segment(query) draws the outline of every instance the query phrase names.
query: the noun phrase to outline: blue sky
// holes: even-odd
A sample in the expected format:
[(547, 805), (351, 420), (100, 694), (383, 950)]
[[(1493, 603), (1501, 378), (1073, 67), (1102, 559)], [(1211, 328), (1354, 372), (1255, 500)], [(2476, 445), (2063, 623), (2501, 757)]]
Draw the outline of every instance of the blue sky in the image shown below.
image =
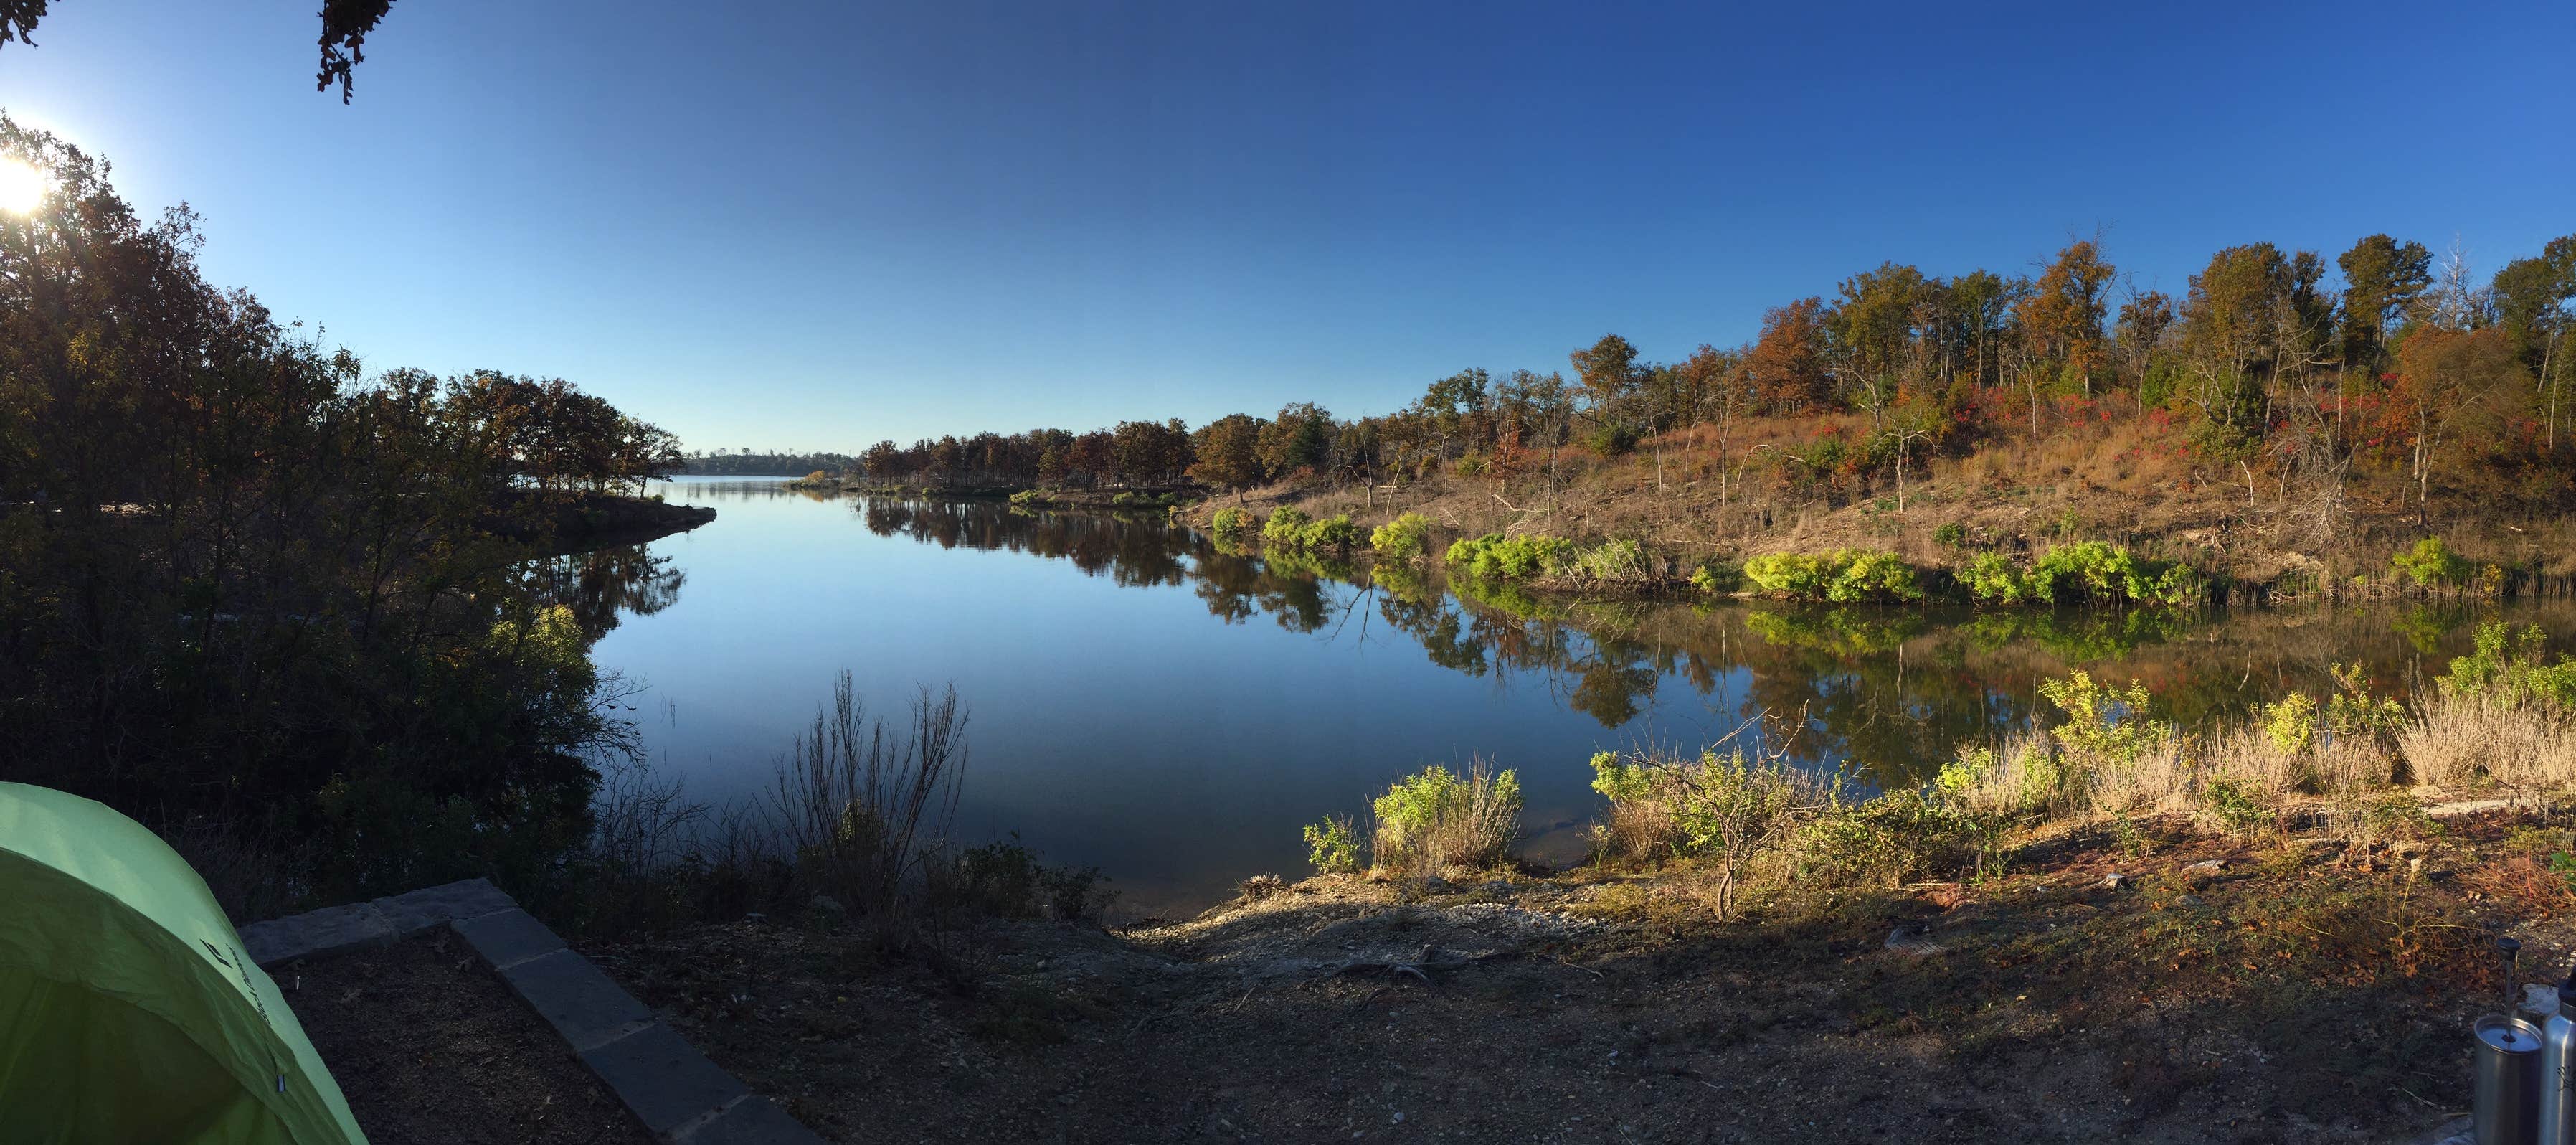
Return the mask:
[(2576, 5), (2173, 4), (2108, 6), (1919, 4), (1668, 6), (1361, 3), (683, 4), (649, 0), (399, 0), (359, 67), (354, 105), (315, 92), (310, 0), (59, 0), (28, 48), (0, 48), (0, 108), (110, 157), (126, 197), (149, 209), (188, 200), (208, 218), (207, 267), (381, 367), (490, 368), (570, 379), (702, 447), (857, 449), (879, 438), (1272, 409), (1309, 398), (1345, 414), (1389, 411), (1459, 367), (1559, 369), (1568, 350), (1616, 329), (1658, 360), (1750, 338), (1762, 310), (1892, 258), (1938, 273), (2025, 269), (2097, 227), (2136, 287), (2175, 291), (2221, 245), (2262, 239), (2334, 254), (2374, 230), (2445, 248), (2456, 234), (2482, 272), (2576, 228)]

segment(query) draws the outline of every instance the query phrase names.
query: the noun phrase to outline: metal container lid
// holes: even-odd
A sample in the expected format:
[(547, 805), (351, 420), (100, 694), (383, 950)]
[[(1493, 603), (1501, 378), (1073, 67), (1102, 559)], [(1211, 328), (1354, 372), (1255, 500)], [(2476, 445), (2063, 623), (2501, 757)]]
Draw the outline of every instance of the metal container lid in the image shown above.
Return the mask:
[(2481, 1043), (2498, 1051), (2510, 1054), (2537, 1053), (2541, 1048), (2541, 1037), (2537, 1028), (2525, 1021), (2492, 1014), (2478, 1018), (2473, 1025), (2474, 1034)]

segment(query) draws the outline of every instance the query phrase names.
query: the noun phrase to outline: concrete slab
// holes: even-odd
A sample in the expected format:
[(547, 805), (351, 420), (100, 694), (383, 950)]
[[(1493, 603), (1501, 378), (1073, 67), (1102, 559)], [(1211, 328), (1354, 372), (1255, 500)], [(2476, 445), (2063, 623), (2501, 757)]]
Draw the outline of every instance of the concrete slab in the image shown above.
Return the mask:
[(412, 937), (455, 921), (516, 909), (516, 903), (487, 879), (474, 878), (377, 899), (372, 904), (393, 928), (398, 939)]
[(388, 944), (446, 925), (451, 928), (569, 1043), (584, 1062), (654, 1134), (680, 1145), (819, 1145), (822, 1139), (704, 1057), (621, 987), (486, 879), (474, 879), (239, 927), (242, 951), (263, 968)]
[(763, 1097), (753, 1096), (739, 1101), (709, 1118), (683, 1126), (670, 1134), (673, 1145), (822, 1145), (824, 1140)]
[(748, 1095), (743, 1084), (713, 1064), (667, 1026), (657, 1022), (581, 1055), (583, 1059), (654, 1134), (664, 1134)]
[(569, 949), (558, 949), (501, 970), (502, 978), (579, 1052), (591, 1049), (628, 1034), (654, 1020), (653, 1012), (611, 980), (593, 964)]
[(396, 935), (391, 925), (371, 903), (355, 903), (240, 927), (238, 931), (244, 953), (263, 968), (305, 958), (315, 958), (391, 943)]
[(502, 972), (519, 963), (564, 948), (566, 944), (548, 928), (521, 910), (513, 909), (472, 918), (456, 920), (450, 924), (489, 965)]

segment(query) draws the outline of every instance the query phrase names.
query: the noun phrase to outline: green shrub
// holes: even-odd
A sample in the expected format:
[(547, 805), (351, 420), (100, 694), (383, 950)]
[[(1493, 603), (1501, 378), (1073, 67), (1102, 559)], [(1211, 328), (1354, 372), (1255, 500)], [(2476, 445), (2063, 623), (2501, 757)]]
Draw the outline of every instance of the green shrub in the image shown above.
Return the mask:
[(2556, 664), (2545, 664), (2547, 637), (2537, 625), (2526, 625), (2518, 629), (2499, 621), (2482, 625), (2474, 636), (2475, 652), (2452, 660), (2448, 672), (2435, 681), (2445, 696), (2513, 704), (2534, 702), (2560, 708), (2576, 708), (2576, 660), (2562, 656)]
[(1478, 538), (1463, 538), (1450, 546), (1446, 558), (1451, 565), (1465, 568), (1472, 576), (1504, 581), (1523, 580), (1533, 577), (1558, 575), (1573, 569), (1578, 547), (1564, 539), (1535, 534), (1507, 537), (1501, 534), (1489, 534)]
[(2005, 555), (1997, 551), (1987, 550), (1975, 554), (1959, 572), (1958, 579), (1978, 601), (2010, 606), (2024, 603), (2029, 600), (2030, 583)]
[(2121, 601), (2176, 607), (2198, 600), (2202, 586), (2197, 573), (2184, 563), (2139, 560), (2123, 547), (2099, 541), (2083, 541), (2053, 546), (2026, 571), (2018, 569), (2009, 558), (1996, 551), (1978, 552), (1962, 569), (1958, 577), (1976, 601), (2002, 605), (2071, 603), (2084, 600)]
[(2390, 561), (2396, 572), (2412, 579), (2419, 587), (2432, 588), (2465, 584), (2474, 573), (2471, 563), (2451, 552), (2439, 537), (2429, 537), (2418, 541), (2409, 552), (2394, 554)]
[(1139, 495), (1131, 491), (1123, 491), (1112, 496), (1111, 505), (1119, 507), (1130, 507), (1138, 504), (1140, 500)]
[(1921, 877), (1964, 869), (1985, 875), (2001, 866), (1999, 844), (2009, 823), (2000, 816), (1974, 811), (1934, 791), (1898, 790), (1855, 801), (1835, 801), (1803, 830), (1808, 877), (1829, 885), (1873, 885), (1893, 888)]
[(2077, 670), (2065, 679), (2042, 681), (2038, 688), (2067, 718), (2049, 733), (2083, 766), (2130, 767), (2171, 734), (2170, 726), (2150, 718), (2151, 700), (2142, 682), (2132, 681), (2123, 690), (2095, 682), (2085, 670)]
[(1836, 553), (1842, 563), (1826, 589), (1827, 600), (1839, 603), (1849, 603), (1880, 600), (1919, 601), (1923, 596), (1913, 567), (1891, 553), (1871, 550), (1856, 550)]
[(1689, 579), (1694, 588), (1703, 594), (1717, 595), (1735, 592), (1743, 580), (1742, 566), (1720, 563), (1705, 563), (1695, 569)]
[(1823, 599), (1826, 586), (1833, 573), (1827, 558), (1814, 555), (1779, 552), (1758, 555), (1746, 561), (1743, 568), (1745, 578), (1766, 593), (1804, 599)]
[(2305, 750), (2313, 740), (2317, 727), (2317, 704), (2304, 693), (2292, 692), (2278, 701), (2261, 707), (2259, 713), (2263, 734), (2277, 750), (2286, 755), (2295, 755)]
[(2273, 822), (2276, 816), (2270, 802), (2258, 787), (2247, 781), (2238, 779), (2221, 779), (2211, 784), (2207, 790), (2207, 801), (2212, 813), (2226, 830), (2240, 834), (2251, 833)]
[(1242, 541), (1251, 526), (1251, 515), (1243, 508), (1229, 507), (1216, 511), (1211, 520), (1211, 534), (1219, 543), (1234, 543)]
[(1289, 506), (1279, 506), (1270, 516), (1260, 532), (1264, 544), (1295, 548), (1302, 543), (1305, 528), (1312, 522), (1308, 514)]
[(1576, 553), (1574, 561), (1575, 570), (1585, 576), (1600, 580), (1619, 581), (1645, 580), (1652, 577), (1652, 567), (1642, 546), (1633, 540), (1615, 539)]
[(1471, 567), (1475, 561), (1487, 548), (1503, 539), (1502, 534), (1495, 533), (1473, 538), (1462, 537), (1452, 542), (1445, 551), (1444, 558), (1445, 563), (1462, 568)]
[(1359, 840), (1350, 817), (1345, 814), (1328, 817), (1303, 829), (1303, 837), (1310, 850), (1309, 862), (1320, 873), (1352, 873), (1361, 870)]
[(1309, 550), (1343, 553), (1358, 545), (1362, 539), (1362, 533), (1347, 514), (1340, 514), (1330, 518), (1309, 523), (1299, 532), (1298, 545)]
[(2137, 573), (2135, 561), (2124, 548), (2099, 541), (2082, 541), (2052, 546), (2034, 565), (2028, 575), (2033, 588), (2030, 594), (2036, 600), (2062, 602), (2082, 599), (2115, 600), (2124, 597), (2129, 578)]
[(1757, 556), (1744, 563), (1743, 576), (1766, 593), (1793, 598), (1848, 603), (1871, 601), (1919, 601), (1924, 597), (1914, 568), (1893, 554), (1876, 550), (1836, 550), (1823, 554), (1771, 553)]
[(1479, 763), (1462, 776), (1436, 764), (1396, 783), (1372, 804), (1378, 827), (1371, 849), (1378, 865), (1430, 875), (1449, 863), (1484, 869), (1506, 858), (1517, 841), (1523, 798), (1514, 770), (1493, 772)]
[(1965, 527), (1956, 521), (1943, 523), (1934, 530), (1934, 541), (1944, 547), (1955, 548), (1963, 546), (1966, 540)]
[(963, 902), (993, 914), (1009, 917), (1045, 917), (1068, 921), (1096, 921), (1117, 895), (1101, 885), (1109, 880), (1095, 867), (1044, 864), (1037, 853), (1014, 839), (963, 850), (956, 856), (951, 891)]
[(1585, 437), (1585, 443), (1596, 455), (1606, 458), (1621, 456), (1633, 451), (1641, 439), (1641, 433), (1636, 427), (1624, 424), (1610, 424), (1598, 427)]
[(1610, 823), (1599, 833), (1605, 850), (1644, 859), (1679, 858), (1707, 863), (1714, 875), (1715, 907), (1721, 919), (1736, 915), (1743, 887), (1757, 862), (1793, 836), (1812, 805), (1815, 783), (1775, 759), (1749, 762), (1741, 750), (1723, 758), (1710, 749), (1691, 762), (1642, 753), (1626, 758), (1610, 752), (1597, 753), (1589, 761), (1596, 774), (1592, 787), (1611, 802)]
[(1432, 521), (1421, 513), (1405, 512), (1371, 532), (1370, 546), (1380, 559), (1387, 561), (1409, 562), (1422, 556), (1426, 550)]
[(2370, 691), (2368, 678), (2361, 664), (2357, 662), (2349, 665), (2333, 665), (2331, 670), (2340, 690), (2326, 703), (2324, 725), (2329, 734), (2340, 740), (2350, 739), (2370, 743), (2385, 744), (2391, 742), (2406, 719), (2405, 707), (2393, 698), (2374, 696)]

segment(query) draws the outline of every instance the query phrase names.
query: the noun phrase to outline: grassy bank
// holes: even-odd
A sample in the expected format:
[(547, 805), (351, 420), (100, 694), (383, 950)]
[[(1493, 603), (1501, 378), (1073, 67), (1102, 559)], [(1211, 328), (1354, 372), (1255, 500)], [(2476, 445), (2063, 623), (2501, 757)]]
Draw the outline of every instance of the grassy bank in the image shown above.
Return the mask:
[[(1863, 435), (1858, 419), (1754, 418), (1740, 420), (1723, 436), (1707, 425), (1645, 439), (1630, 453), (1607, 457), (1576, 447), (1524, 460), (1508, 474), (1429, 469), (1390, 485), (1293, 479), (1249, 491), (1244, 502), (1256, 515), (1288, 503), (1317, 519), (1343, 513), (1367, 528), (1409, 511), (1432, 521), (1445, 537), (1539, 534), (1588, 545), (1623, 538), (1676, 562), (1683, 576), (1700, 565), (1737, 566), (1768, 552), (1884, 551), (1918, 568), (1960, 572), (1975, 554), (1992, 551), (2024, 564), (2052, 548), (2086, 540), (2119, 546), (2141, 561), (2192, 567), (2218, 595), (2242, 588), (2303, 599), (2374, 599), (2392, 596), (2566, 593), (2576, 575), (2576, 531), (2562, 515), (2464, 499), (2431, 508), (2354, 492), (2322, 506), (2306, 502), (2284, 475), (2198, 458), (2170, 424), (2126, 416), (2110, 419), (2071, 417), (2037, 442), (2000, 437), (1915, 471), (1900, 502), (1891, 482), (1823, 464), (1819, 444)], [(2417, 577), (2390, 561), (2434, 537), (2446, 542), (2447, 561)], [(1191, 520), (1203, 525), (1228, 497), (1194, 508)]]
[[(1886, 783), (1861, 759), (1832, 774), (1792, 766), (1791, 748), (1807, 722), (1797, 714), (1748, 725), (1695, 755), (1662, 749), (1595, 755), (1595, 788), (1608, 803), (1593, 833), (1596, 860), (1648, 869), (1674, 864), (1706, 872), (1715, 890), (1710, 906), (1722, 918), (1769, 898), (1939, 878), (1985, 877), (2010, 867), (2024, 842), (2073, 829), (2170, 816), (2249, 840), (2309, 828), (2362, 844), (2414, 829), (2425, 792), (2496, 797), (2532, 809), (2576, 791), (2576, 659), (2548, 660), (2539, 630), (2487, 624), (2470, 655), (2457, 658), (2411, 706), (2372, 693), (2358, 669), (2337, 671), (2338, 690), (2321, 696), (2294, 690), (2241, 718), (2184, 728), (2166, 720), (2143, 684), (2111, 685), (2080, 671), (2039, 685), (2051, 708), (2046, 719), (1964, 752), (1923, 784)], [(1519, 793), (1511, 772), (1459, 776), (1435, 766), (1376, 799), (1367, 828), (1331, 818), (1305, 831), (1319, 873), (1374, 871), (1418, 879), (1444, 876), (1447, 867), (1511, 866)]]

